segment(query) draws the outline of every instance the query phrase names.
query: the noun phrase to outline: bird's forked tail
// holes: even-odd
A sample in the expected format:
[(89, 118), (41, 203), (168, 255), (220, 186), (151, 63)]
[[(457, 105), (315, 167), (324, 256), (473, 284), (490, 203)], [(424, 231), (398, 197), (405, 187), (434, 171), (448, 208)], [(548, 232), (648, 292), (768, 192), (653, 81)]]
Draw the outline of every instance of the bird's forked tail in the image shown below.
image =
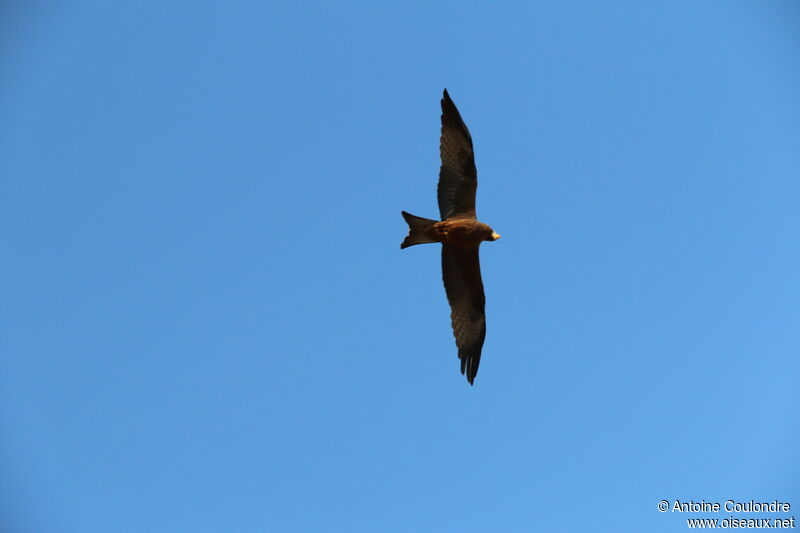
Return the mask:
[(409, 227), (409, 233), (408, 235), (401, 244), (401, 249), (403, 249), (414, 245), (438, 242), (426, 235), (425, 230), (438, 221), (423, 218), (412, 215), (402, 210), (402, 215)]

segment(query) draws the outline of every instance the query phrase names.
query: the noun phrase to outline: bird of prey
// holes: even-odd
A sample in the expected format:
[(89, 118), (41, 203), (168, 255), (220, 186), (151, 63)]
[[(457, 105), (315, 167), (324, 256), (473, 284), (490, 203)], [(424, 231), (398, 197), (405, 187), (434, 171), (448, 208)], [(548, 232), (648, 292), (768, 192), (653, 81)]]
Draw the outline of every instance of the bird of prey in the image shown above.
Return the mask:
[(477, 184), (477, 174), (471, 136), (458, 111), (445, 88), (442, 100), (440, 151), (441, 164), (437, 192), (440, 215), (440, 221), (417, 217), (402, 210), (402, 214), (409, 227), (409, 233), (401, 245), (401, 249), (420, 244), (442, 242), (442, 274), (445, 290), (451, 309), (451, 320), (461, 366), (461, 371), (472, 386), (477, 373), (486, 332), (485, 309), (485, 299), (479, 261), (479, 246), (484, 241), (495, 241), (501, 237), (489, 226), (477, 220), (475, 207)]

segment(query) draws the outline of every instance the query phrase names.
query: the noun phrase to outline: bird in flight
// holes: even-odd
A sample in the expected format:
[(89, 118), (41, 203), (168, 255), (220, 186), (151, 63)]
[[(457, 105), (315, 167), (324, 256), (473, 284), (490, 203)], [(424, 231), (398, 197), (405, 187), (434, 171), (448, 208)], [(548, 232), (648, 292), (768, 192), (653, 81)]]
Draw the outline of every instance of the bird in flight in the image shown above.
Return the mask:
[(441, 220), (424, 219), (402, 211), (402, 215), (409, 226), (409, 234), (401, 244), (401, 249), (420, 244), (442, 242), (442, 274), (445, 290), (451, 309), (451, 320), (461, 366), (461, 371), (472, 386), (477, 373), (486, 332), (484, 289), (481, 276), (479, 258), (479, 246), (484, 241), (494, 241), (501, 238), (491, 227), (477, 220), (475, 207), (477, 184), (477, 174), (471, 136), (458, 111), (445, 88), (442, 100), (440, 151), (441, 164), (437, 192)]

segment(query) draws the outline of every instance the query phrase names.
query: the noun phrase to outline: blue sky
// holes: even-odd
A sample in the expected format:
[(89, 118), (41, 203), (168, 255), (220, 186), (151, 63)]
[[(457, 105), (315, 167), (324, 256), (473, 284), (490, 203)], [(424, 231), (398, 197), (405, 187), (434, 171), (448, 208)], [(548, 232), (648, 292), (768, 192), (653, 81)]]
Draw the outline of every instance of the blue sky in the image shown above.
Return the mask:
[[(687, 515), (657, 512), (658, 500), (781, 500), (800, 507), (800, 391), (800, 240), (800, 9), (791, 2), (274, 3), (117, 2), (6, 2), (0, 33), (0, 530), (18, 532), (263, 532), (682, 531)], [(460, 375), (441, 278), (438, 244), (399, 250), (406, 229), (399, 210), (433, 218), (438, 167), (439, 97), (446, 86), (472, 132), (479, 176), (478, 215), (504, 236), (481, 251), (489, 331), (474, 388)]]

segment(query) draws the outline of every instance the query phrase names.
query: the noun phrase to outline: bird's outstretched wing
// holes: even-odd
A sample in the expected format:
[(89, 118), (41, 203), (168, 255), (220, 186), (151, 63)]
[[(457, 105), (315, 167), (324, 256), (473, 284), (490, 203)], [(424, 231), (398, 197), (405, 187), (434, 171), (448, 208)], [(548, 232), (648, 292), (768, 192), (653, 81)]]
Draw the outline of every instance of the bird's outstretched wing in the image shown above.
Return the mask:
[(456, 107), (445, 88), (441, 104), (442, 109), (441, 122), (440, 152), (441, 162), (437, 194), (441, 220), (456, 216), (462, 217), (475, 218), (475, 202), (477, 186), (477, 175), (471, 136)]
[(477, 373), (486, 332), (484, 289), (481, 276), (478, 247), (466, 248), (442, 245), (442, 274), (447, 297), (451, 307), (451, 320), (461, 365), (461, 372), (467, 376), (468, 382), (472, 384)]

